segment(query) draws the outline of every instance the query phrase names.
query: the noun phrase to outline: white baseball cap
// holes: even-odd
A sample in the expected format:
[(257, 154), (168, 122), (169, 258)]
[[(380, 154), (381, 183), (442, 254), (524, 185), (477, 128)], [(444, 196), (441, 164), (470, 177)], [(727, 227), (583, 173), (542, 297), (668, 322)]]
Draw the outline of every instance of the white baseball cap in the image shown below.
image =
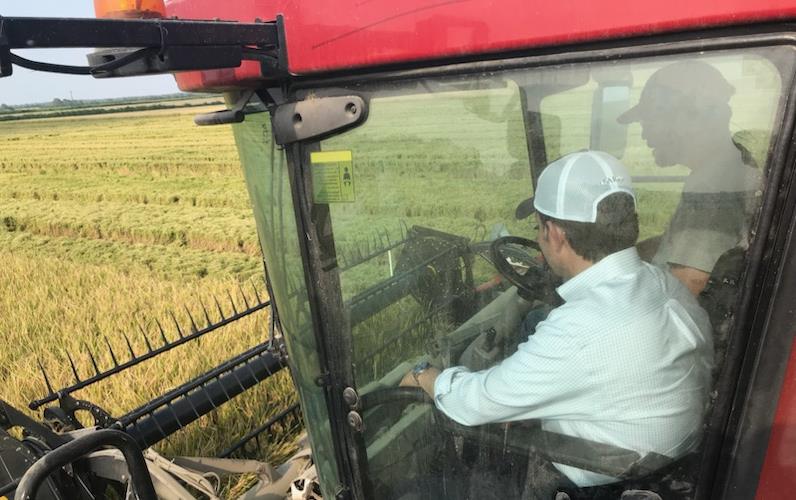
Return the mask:
[(630, 173), (618, 160), (609, 154), (599, 151), (587, 150), (569, 154), (549, 164), (542, 172), (537, 182), (535, 196), (520, 203), (515, 212), (517, 219), (524, 219), (536, 211), (554, 219), (595, 223), (597, 218), (597, 207), (600, 201), (612, 193), (623, 192), (629, 194), (633, 199), (635, 207), (636, 199), (632, 186)]

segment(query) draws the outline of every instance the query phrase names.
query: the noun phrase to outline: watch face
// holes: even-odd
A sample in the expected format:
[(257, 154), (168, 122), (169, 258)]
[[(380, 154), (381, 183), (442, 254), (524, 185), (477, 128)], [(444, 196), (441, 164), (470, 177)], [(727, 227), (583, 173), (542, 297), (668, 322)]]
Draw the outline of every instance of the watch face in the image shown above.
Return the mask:
[(413, 373), (418, 374), (425, 370), (431, 366), (429, 362), (428, 361), (424, 361), (419, 363), (413, 368)]

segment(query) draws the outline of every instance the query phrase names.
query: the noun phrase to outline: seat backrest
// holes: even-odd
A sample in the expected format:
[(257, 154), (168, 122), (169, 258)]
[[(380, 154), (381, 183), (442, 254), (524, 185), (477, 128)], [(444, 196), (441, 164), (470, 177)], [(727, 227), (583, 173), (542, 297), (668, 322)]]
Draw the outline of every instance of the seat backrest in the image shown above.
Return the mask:
[(705, 288), (699, 296), (699, 302), (708, 314), (714, 331), (714, 363), (717, 372), (723, 365), (726, 355), (730, 332), (734, 319), (735, 306), (739, 297), (741, 280), (744, 267), (746, 252), (742, 247), (735, 247), (722, 254), (715, 265)]

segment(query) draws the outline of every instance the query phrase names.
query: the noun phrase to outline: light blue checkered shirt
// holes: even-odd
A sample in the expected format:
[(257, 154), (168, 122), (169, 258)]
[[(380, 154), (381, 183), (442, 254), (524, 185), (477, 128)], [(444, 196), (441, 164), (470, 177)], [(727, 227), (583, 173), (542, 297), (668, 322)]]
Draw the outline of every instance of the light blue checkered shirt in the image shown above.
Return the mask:
[[(698, 444), (702, 420), (708, 396), (713, 358), (712, 333), (707, 315), (686, 288), (668, 272), (642, 261), (633, 247), (608, 256), (560, 286), (557, 293), (566, 301), (537, 326), (536, 333), (518, 347), (518, 351), (492, 368), (479, 372), (471, 372), (462, 366), (445, 369), (435, 382), (435, 400), (438, 408), (453, 419), (466, 425), (533, 419), (541, 419), (543, 429), (634, 450), (643, 455), (652, 451), (674, 458), (680, 457)], [(558, 468), (580, 487), (608, 483), (616, 479), (556, 463)]]

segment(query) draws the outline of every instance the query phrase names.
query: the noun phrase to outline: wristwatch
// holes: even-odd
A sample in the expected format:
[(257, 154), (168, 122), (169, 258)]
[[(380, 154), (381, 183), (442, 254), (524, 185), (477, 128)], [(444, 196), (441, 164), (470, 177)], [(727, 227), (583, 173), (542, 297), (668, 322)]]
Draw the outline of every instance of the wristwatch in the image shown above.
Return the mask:
[(412, 375), (416, 384), (420, 385), (419, 375), (428, 369), (432, 364), (428, 361), (421, 361), (413, 367), (412, 371)]

